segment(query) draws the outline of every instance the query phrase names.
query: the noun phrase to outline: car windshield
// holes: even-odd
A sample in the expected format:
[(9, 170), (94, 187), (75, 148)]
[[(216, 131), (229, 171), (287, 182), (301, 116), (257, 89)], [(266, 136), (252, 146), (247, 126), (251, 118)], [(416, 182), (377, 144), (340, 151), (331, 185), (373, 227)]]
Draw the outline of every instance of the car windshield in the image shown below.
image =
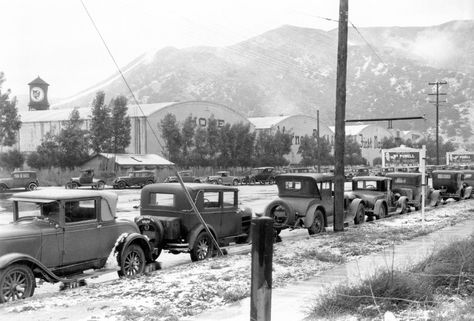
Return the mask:
[(383, 191), (384, 189), (384, 183), (383, 181), (369, 180), (362, 180), (360, 181), (354, 181), (353, 184), (353, 189), (356, 190), (374, 190)]
[(18, 219), (20, 219), (28, 217), (42, 219), (48, 218), (53, 220), (58, 221), (59, 211), (59, 204), (56, 202), (42, 203), (28, 202), (24, 202), (20, 201), (17, 202), (18, 212)]

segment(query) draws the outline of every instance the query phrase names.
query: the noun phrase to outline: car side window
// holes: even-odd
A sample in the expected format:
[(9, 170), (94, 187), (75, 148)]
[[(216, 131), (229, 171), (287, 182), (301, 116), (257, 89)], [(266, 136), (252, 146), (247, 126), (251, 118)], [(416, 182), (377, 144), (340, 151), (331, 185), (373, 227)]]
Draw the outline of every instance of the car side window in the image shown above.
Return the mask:
[(221, 207), (220, 205), (219, 196), (219, 192), (204, 192), (203, 196), (204, 200), (204, 205), (203, 203), (204, 208), (217, 208)]
[(235, 192), (231, 191), (227, 192), (223, 192), (223, 206), (224, 208), (228, 208), (236, 206), (236, 196)]
[(80, 222), (84, 221), (97, 220), (97, 205), (95, 199), (88, 200), (84, 200), (70, 201), (65, 202), (65, 219), (66, 223), (73, 223)]

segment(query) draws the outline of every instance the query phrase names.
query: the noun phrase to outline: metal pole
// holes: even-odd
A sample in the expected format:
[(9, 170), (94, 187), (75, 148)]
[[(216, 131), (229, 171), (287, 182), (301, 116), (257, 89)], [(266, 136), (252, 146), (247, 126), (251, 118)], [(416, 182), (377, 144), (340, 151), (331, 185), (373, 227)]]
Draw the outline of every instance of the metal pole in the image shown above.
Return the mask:
[(199, 211), (194, 202), (194, 201), (186, 188), (180, 175), (178, 171), (175, 171), (175, 175), (177, 176), (178, 181), (183, 189), (185, 193), (186, 197), (188, 201), (191, 205), (195, 213), (208, 234), (217, 250), (219, 255), (224, 255), (224, 254), (219, 245), (213, 234), (211, 232), (205, 221)]
[(338, 40), (336, 94), (336, 106), (335, 129), (335, 160), (334, 215), (334, 232), (344, 231), (344, 182), (345, 184), (344, 169), (345, 139), (345, 122), (346, 88), (347, 60), (347, 44), (348, 22), (348, 0), (340, 0), (339, 17)]
[(251, 221), (252, 248), (251, 251), (252, 255), (251, 272), (251, 302), (250, 321), (271, 321), (271, 305), (272, 283), (272, 266), (273, 244), (273, 219), (269, 217), (259, 217)]

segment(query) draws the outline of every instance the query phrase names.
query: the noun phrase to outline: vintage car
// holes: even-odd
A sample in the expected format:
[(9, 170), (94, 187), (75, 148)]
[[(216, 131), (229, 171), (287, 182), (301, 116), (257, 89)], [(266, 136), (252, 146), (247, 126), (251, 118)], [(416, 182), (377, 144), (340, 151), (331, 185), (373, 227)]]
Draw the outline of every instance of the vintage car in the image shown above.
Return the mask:
[[(195, 176), (191, 170), (183, 170), (185, 171), (180, 171), (178, 172), (181, 177), (183, 182), (188, 183), (202, 183), (203, 181), (203, 179), (199, 177)], [(176, 176), (170, 176), (165, 179), (165, 182), (170, 183), (178, 182), (178, 177)]]
[[(188, 200), (180, 183), (159, 183), (145, 186), (141, 192), (140, 216), (135, 219), (142, 233), (148, 236), (155, 248), (159, 249), (157, 256), (163, 249), (175, 254), (184, 252), (189, 253), (192, 261), (202, 260), (211, 257), (215, 251), (211, 239)], [(251, 209), (240, 207), (238, 200), (238, 188), (208, 184), (186, 183), (185, 186), (200, 213), (214, 236), (221, 246), (227, 246), (230, 242), (243, 243), (249, 241), (250, 225), (252, 214)]]
[(391, 187), (392, 181), (391, 177), (377, 176), (356, 176), (352, 178), (352, 191), (346, 192), (346, 196), (351, 200), (356, 199), (360, 199), (364, 207), (369, 220), (383, 218), (393, 212), (401, 213), (405, 213), (409, 210), (407, 197), (398, 195), (393, 192)]
[(85, 170), (81, 170), (81, 174), (80, 177), (71, 178), (69, 182), (66, 183), (65, 188), (68, 189), (76, 189), (79, 187), (90, 187), (93, 189), (97, 189), (99, 190), (104, 189), (105, 185), (105, 180), (101, 179), (94, 178), (94, 169), (83, 169)]
[[(330, 174), (306, 173), (287, 173), (278, 175), (275, 178), (278, 189), (278, 198), (266, 206), (264, 215), (274, 219), (274, 226), (277, 235), (282, 230), (287, 228), (291, 229), (306, 228), (311, 235), (323, 232), (329, 224), (333, 224), (334, 218), (334, 205), (333, 188), (334, 176)], [(344, 201), (344, 222), (348, 222), (352, 221), (356, 224), (362, 224), (365, 220), (365, 211), (359, 200), (354, 199), (352, 203), (348, 201)]]
[(119, 266), (118, 275), (128, 277), (143, 273), (147, 264), (153, 262), (151, 245), (146, 237), (142, 235), (134, 222), (115, 218), (117, 194), (102, 191), (56, 190), (52, 193), (49, 189), (13, 194), (13, 223), (0, 225), (0, 302), (6, 302), (33, 296), (37, 278), (50, 282), (72, 283), (84, 277), (83, 271), (93, 269), (103, 269), (110, 254), (114, 251)]
[(4, 191), (8, 189), (23, 188), (30, 191), (35, 190), (39, 185), (37, 177), (36, 172), (32, 171), (15, 171), (11, 173), (11, 177), (7, 178), (0, 178), (0, 191)]
[(129, 172), (128, 176), (117, 177), (113, 182), (113, 189), (123, 189), (127, 187), (131, 187), (135, 186), (142, 187), (145, 185), (151, 184), (157, 182), (153, 171), (145, 170), (140, 170), (138, 171), (133, 171)]
[(238, 185), (242, 182), (242, 177), (236, 176), (231, 175), (229, 171), (218, 171), (215, 175), (209, 176), (206, 178), (206, 182), (211, 184), (228, 185)]
[(268, 183), (269, 184), (274, 184), (277, 173), (274, 167), (256, 167), (258, 168), (253, 168), (250, 172), (245, 175), (243, 175), (242, 183), (245, 184), (253, 184), (257, 183), (264, 184)]
[[(422, 203), (422, 173), (417, 173), (392, 172), (385, 175), (392, 179), (392, 192), (395, 193), (396, 197), (403, 196), (407, 196), (407, 203), (409, 207), (413, 207), (417, 210), (421, 209)], [(428, 186), (428, 177), (425, 175), (425, 186), (426, 190), (425, 199), (425, 206), (437, 206), (440, 201), (440, 191), (434, 189)]]
[(459, 170), (436, 170), (432, 172), (432, 184), (434, 189), (438, 189), (440, 192), (440, 198), (444, 201), (450, 198), (457, 200), (471, 198), (472, 186), (468, 186), (464, 181), (464, 172)]

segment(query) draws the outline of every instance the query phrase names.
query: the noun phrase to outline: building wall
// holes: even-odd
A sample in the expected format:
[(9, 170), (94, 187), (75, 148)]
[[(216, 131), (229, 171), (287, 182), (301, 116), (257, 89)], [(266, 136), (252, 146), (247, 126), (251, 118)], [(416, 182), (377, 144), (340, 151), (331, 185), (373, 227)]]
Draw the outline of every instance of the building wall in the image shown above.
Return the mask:
[(382, 141), (384, 138), (388, 138), (393, 137), (391, 133), (388, 129), (375, 125), (368, 125), (357, 134), (356, 135), (352, 135), (361, 146), (361, 153), (364, 158), (368, 161), (370, 165), (373, 165), (373, 160), (378, 157), (381, 157)]

